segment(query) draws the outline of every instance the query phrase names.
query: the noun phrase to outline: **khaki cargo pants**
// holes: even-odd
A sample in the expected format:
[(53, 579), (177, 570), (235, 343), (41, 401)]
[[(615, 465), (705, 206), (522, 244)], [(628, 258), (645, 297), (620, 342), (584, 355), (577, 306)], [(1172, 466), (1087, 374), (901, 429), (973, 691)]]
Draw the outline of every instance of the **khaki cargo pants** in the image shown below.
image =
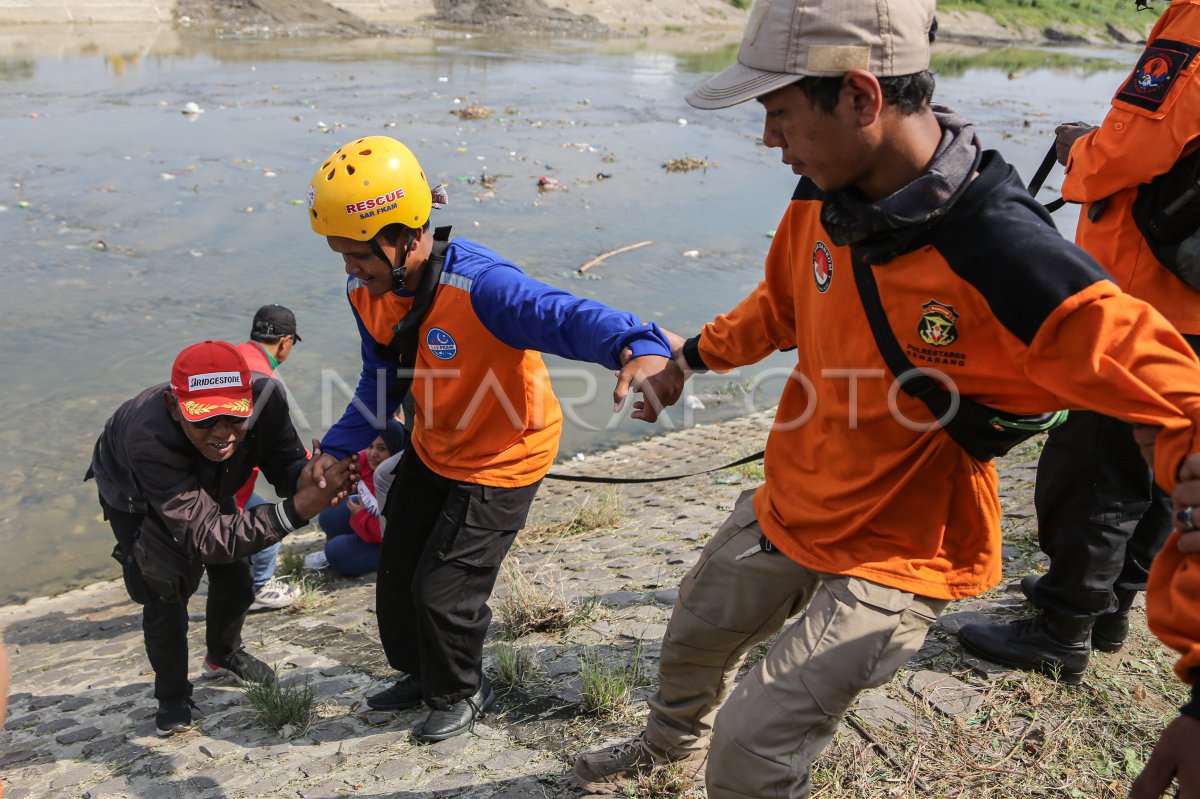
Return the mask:
[[(927, 631), (947, 604), (853, 577), (818, 573), (797, 564), (783, 554), (757, 548), (762, 533), (752, 506), (753, 491), (746, 491), (683, 582), (663, 642), (659, 689), (649, 701), (651, 709), (645, 739), (652, 752), (673, 759), (708, 747), (707, 787), (709, 799), (807, 797), (810, 791), (809, 772), (812, 761), (834, 735), (841, 717), (862, 690), (886, 683), (921, 646)], [(752, 671), (733, 689), (733, 681), (747, 651), (801, 612)]]

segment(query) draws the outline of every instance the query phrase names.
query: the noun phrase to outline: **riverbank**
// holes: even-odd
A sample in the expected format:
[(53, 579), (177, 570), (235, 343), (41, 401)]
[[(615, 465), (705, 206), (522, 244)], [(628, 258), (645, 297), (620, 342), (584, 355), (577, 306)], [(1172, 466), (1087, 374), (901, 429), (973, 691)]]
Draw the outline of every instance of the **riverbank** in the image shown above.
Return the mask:
[[(265, 723), (240, 689), (220, 681), (198, 681), (195, 698), (204, 713), (195, 731), (165, 740), (154, 735), (151, 677), (141, 643), (138, 612), (117, 580), (0, 609), (0, 629), (10, 653), (13, 672), (10, 718), (0, 738), (0, 769), (7, 799), (48, 796), (225, 799), (266, 796), (329, 799), (336, 797), (577, 797), (568, 775), (574, 753), (626, 737), (637, 730), (656, 677), (661, 641), (680, 579), (742, 492), (762, 479), (761, 466), (755, 465), (649, 486), (629, 486), (610, 492), (579, 484), (547, 481), (510, 561), (521, 569), (506, 574), (497, 590), (484, 668), (498, 682), (509, 676), (494, 710), (469, 734), (433, 745), (416, 745), (409, 734), (424, 712), (382, 713), (366, 709), (362, 697), (391, 677), (377, 645), (373, 612), (374, 577), (311, 583), (302, 609), (251, 615), (244, 634), (249, 649), (278, 667), (284, 685), (308, 686), (315, 694), (315, 714), (309, 723), (276, 730)], [(1131, 639), (1121, 654), (1097, 654), (1082, 686), (1071, 688), (1036, 675), (1010, 672), (963, 655), (952, 634), (964, 622), (1026, 613), (1014, 582), (1039, 567), (1031, 505), (1038, 443), (1034, 441), (999, 462), (1004, 520), (1005, 581), (981, 598), (951, 604), (921, 650), (889, 685), (864, 694), (812, 775), (816, 794), (868, 797), (925, 796), (1052, 796), (1123, 797), (1161, 727), (1185, 699), (1170, 673), (1171, 655), (1147, 633), (1140, 600), (1135, 607)], [(563, 466), (562, 471), (606, 475), (685, 473), (723, 463), (761, 447), (771, 418), (768, 412), (655, 437)], [(590, 688), (598, 667), (631, 687), (630, 701), (596, 713)], [(701, 797), (703, 791), (664, 774), (635, 794), (646, 799)], [(283, 562), (287, 568), (320, 545), (321, 534), (309, 530), (287, 540)], [(203, 600), (192, 602), (191, 651), (197, 665), (203, 649)], [(561, 629), (526, 632), (529, 619), (556, 618)]]
[[(64, 0), (52, 4), (39, 0), (8, 0), (0, 6), (0, 24), (40, 24), (174, 23), (203, 28), (220, 36), (257, 37), (332, 35), (427, 35), (432, 31), (452, 28), (549, 33), (573, 37), (640, 36), (718, 30), (739, 33), (746, 20), (750, 3), (727, 0), (476, 0)], [(1157, 15), (1136, 12), (1119, 4), (1104, 10), (1053, 0), (1030, 6), (1015, 1), (985, 4), (971, 0), (950, 0), (939, 7), (939, 36), (944, 39), (999, 44), (1087, 43), (1098, 44), (1130, 44), (1142, 41)]]

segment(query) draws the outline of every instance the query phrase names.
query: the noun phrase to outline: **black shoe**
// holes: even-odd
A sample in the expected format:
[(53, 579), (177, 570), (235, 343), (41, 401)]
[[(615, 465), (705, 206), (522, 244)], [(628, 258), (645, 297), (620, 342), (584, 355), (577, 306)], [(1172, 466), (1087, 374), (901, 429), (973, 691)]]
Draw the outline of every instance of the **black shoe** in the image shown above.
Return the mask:
[(196, 706), (189, 696), (182, 699), (160, 700), (158, 709), (155, 716), (156, 731), (159, 736), (165, 737), (190, 730), (193, 724), (192, 711)]
[(1138, 591), (1129, 589), (1115, 589), (1118, 605), (1115, 611), (1097, 617), (1093, 626), (1091, 642), (1094, 649), (1108, 653), (1114, 653), (1121, 650), (1128, 633), (1129, 625), (1129, 611)]
[(375, 710), (403, 710), (412, 708), (421, 704), (423, 700), (423, 687), (421, 682), (412, 676), (408, 676), (396, 682), (393, 686), (371, 696), (366, 699), (367, 706)]
[[(1121, 650), (1128, 633), (1128, 614), (1137, 592), (1130, 589), (1115, 589), (1118, 605), (1116, 611), (1097, 616), (1092, 629), (1091, 642), (1092, 648), (1107, 653), (1114, 653)], [(1033, 598), (1034, 586), (1042, 575), (1027, 575), (1020, 580), (1020, 587), (1027, 600), (1036, 605)]]
[(274, 670), (265, 663), (241, 649), (226, 658), (219, 659), (207, 654), (204, 660), (202, 668), (202, 675), (207, 678), (214, 678), (227, 675), (232, 676), (237, 683), (242, 684), (249, 682), (262, 683), (273, 683), (277, 679)]
[(1031, 574), (1023, 577), (1020, 582), (1020, 588), (1027, 601), (1036, 606), (1034, 599), (1034, 587), (1041, 577), (1039, 574)]
[(1090, 655), (1089, 636), (1092, 621), (1053, 617), (1043, 612), (1035, 616), (1005, 624), (977, 623), (966, 625), (959, 630), (958, 636), (964, 648), (973, 654), (993, 662), (1010, 667), (1039, 672), (1071, 684), (1080, 683)]
[(471, 730), (476, 719), (480, 717), (494, 704), (496, 697), (489, 680), (484, 675), (480, 688), (473, 696), (455, 703), (449, 709), (432, 711), (414, 736), (418, 741), (433, 742), (444, 740)]

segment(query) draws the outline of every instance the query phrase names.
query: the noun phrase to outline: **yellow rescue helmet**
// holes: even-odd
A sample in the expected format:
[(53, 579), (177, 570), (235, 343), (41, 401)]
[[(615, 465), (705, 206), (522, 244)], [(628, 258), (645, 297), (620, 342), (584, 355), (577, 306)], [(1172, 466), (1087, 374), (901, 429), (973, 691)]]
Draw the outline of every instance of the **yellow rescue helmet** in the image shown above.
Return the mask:
[(326, 159), (311, 179), (308, 194), (309, 220), (313, 230), (322, 236), (338, 236), (360, 241), (370, 240), (386, 225), (398, 223), (414, 229), (422, 227), (429, 218), (432, 206), (431, 190), (422, 168), (409, 148), (397, 140), (384, 136), (369, 136), (354, 140), (337, 149)]

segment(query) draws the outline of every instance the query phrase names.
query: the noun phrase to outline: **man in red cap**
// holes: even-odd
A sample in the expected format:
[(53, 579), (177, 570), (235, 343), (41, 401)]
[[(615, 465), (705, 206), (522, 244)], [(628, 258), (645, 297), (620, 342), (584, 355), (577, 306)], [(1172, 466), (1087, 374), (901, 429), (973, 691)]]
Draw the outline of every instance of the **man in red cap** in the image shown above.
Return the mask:
[[(254, 595), (248, 556), (282, 539), (339, 498), (352, 477), (350, 462), (341, 462), (318, 483), (312, 479), (305, 450), (291, 422), (285, 391), (270, 377), (252, 378), (244, 358), (227, 342), (205, 341), (184, 349), (175, 360), (170, 383), (152, 386), (121, 405), (109, 420), (97, 442), (88, 476), (96, 479), (101, 507), (118, 541), (112, 556), (121, 563), (126, 587), (132, 600), (143, 606), (143, 630), (148, 656), (155, 673), (156, 727), (164, 737), (191, 727), (193, 707), (187, 667), (187, 599), (196, 591), (205, 568), (210, 578), (206, 609), (206, 654), (202, 667), (205, 677), (230, 675), (240, 682), (275, 679), (271, 668), (242, 649), (241, 629)], [(285, 500), (238, 512), (233, 496), (256, 466)]]

